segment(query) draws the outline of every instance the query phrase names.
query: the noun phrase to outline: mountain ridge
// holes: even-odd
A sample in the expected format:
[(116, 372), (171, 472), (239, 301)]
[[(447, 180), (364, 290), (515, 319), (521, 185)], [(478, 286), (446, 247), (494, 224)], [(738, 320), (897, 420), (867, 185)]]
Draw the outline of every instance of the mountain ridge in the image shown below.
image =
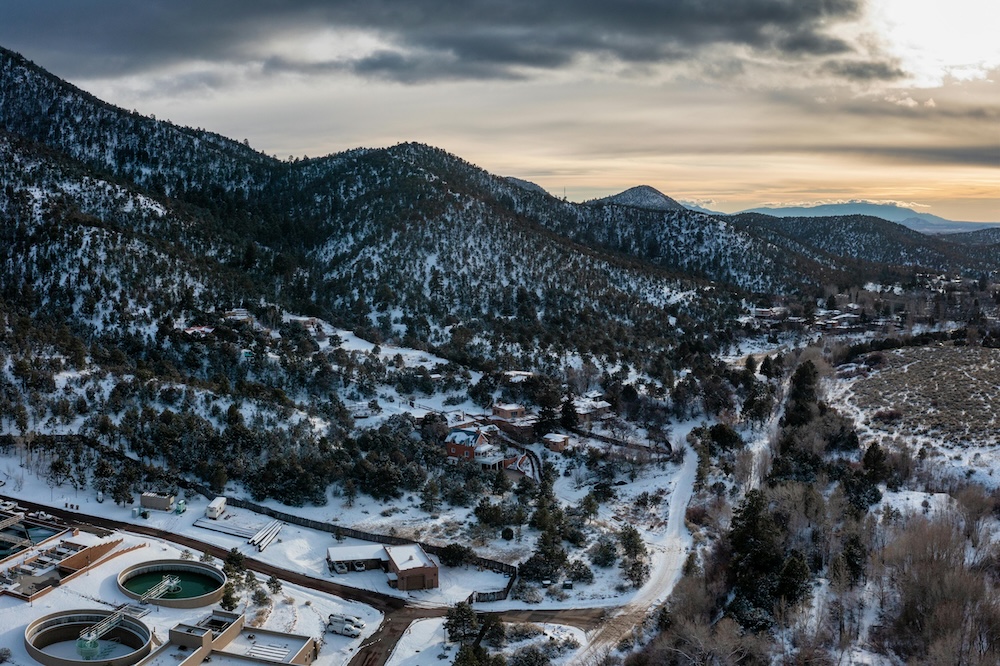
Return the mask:
[(790, 217), (801, 218), (863, 215), (875, 217), (901, 224), (921, 233), (936, 234), (956, 233), (962, 231), (972, 231), (1000, 224), (1000, 222), (974, 222), (954, 221), (929, 213), (922, 213), (897, 203), (879, 203), (864, 201), (847, 202), (798, 206), (757, 207), (741, 211), (735, 214), (750, 213), (759, 213), (775, 217)]

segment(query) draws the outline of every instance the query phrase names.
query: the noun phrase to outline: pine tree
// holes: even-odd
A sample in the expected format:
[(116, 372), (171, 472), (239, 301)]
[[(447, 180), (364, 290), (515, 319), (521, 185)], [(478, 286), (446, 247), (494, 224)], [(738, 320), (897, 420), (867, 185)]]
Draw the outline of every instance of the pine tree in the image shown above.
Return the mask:
[(266, 606), (270, 601), (269, 597), (263, 588), (257, 588), (254, 592), (252, 598), (253, 603), (258, 606)]
[(566, 395), (561, 407), (561, 411), (560, 422), (561, 426), (567, 430), (572, 430), (579, 426), (579, 416), (575, 407), (573, 395), (571, 393)]
[[(747, 493), (743, 503), (734, 513), (729, 537), (733, 554), (729, 570), (735, 597), (737, 611), (742, 602), (763, 613), (769, 613), (773, 605), (775, 588), (783, 558), (777, 543), (778, 529), (769, 512), (766, 499), (760, 490), (754, 489)], [(742, 625), (746, 622), (746, 614), (738, 613)]]
[(232, 583), (227, 582), (224, 588), (223, 596), (219, 603), (222, 608), (227, 611), (232, 611), (238, 606), (238, 600), (235, 593), (235, 589)]
[(354, 482), (352, 479), (348, 479), (344, 482), (343, 493), (345, 500), (345, 505), (349, 508), (353, 507), (357, 496), (357, 490)]
[(506, 473), (503, 469), (498, 469), (495, 474), (492, 480), (492, 494), (497, 495), (503, 495), (512, 489), (513, 485)]
[(638, 531), (634, 526), (626, 524), (622, 528), (619, 533), (619, 540), (625, 557), (631, 559), (636, 559), (645, 557), (647, 552), (646, 547)]
[(479, 629), (479, 620), (472, 606), (467, 602), (460, 602), (447, 611), (445, 626), (447, 632), (450, 640), (464, 642), (475, 637)]
[(420, 506), (423, 511), (430, 513), (435, 513), (441, 505), (440, 492), (440, 487), (436, 480), (432, 478), (427, 481), (421, 491), (421, 502)]
[(783, 563), (778, 579), (776, 597), (783, 600), (790, 605), (794, 605), (808, 596), (810, 580), (810, 572), (804, 556), (799, 550), (792, 550)]

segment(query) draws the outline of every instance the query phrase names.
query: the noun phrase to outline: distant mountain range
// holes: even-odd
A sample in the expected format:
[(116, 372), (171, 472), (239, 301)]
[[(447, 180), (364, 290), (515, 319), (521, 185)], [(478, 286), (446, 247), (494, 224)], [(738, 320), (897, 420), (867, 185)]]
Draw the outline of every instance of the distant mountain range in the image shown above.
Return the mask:
[(892, 203), (874, 203), (858, 201), (851, 202), (810, 206), (760, 207), (742, 211), (742, 213), (760, 213), (776, 217), (800, 217), (804, 218), (858, 215), (871, 216), (898, 223), (924, 234), (947, 234), (976, 231), (991, 227), (1000, 226), (1000, 222), (996, 223), (984, 223), (953, 221), (928, 213), (921, 213), (909, 208)]
[[(684, 210), (718, 216), (727, 216), (757, 213), (779, 218), (840, 218), (852, 216), (874, 217), (898, 224), (926, 235), (940, 235), (982, 231), (991, 228), (1000, 228), (1000, 222), (991, 223), (955, 221), (928, 213), (922, 213), (894, 203), (875, 203), (860, 201), (810, 206), (759, 207), (732, 214), (728, 214), (691, 203), (682, 204), (649, 185), (640, 185), (610, 196), (585, 202), (586, 205), (611, 204), (649, 210), (671, 211)], [(510, 177), (509, 181), (526, 189), (545, 193), (543, 188), (531, 182)], [(992, 235), (981, 235), (982, 238), (992, 238)], [(971, 242), (961, 239), (962, 244)]]

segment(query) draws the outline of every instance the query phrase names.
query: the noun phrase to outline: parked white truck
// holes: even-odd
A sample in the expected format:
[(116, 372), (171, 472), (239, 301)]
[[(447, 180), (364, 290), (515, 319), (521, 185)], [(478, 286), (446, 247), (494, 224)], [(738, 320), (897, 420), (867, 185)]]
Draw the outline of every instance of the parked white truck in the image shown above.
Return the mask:
[(338, 623), (330, 622), (327, 626), (327, 631), (351, 637), (358, 637), (360, 634), (360, 630), (352, 624), (348, 623)]
[(332, 624), (349, 624), (360, 630), (365, 628), (365, 622), (358, 617), (353, 615), (332, 613), (328, 617), (328, 622)]

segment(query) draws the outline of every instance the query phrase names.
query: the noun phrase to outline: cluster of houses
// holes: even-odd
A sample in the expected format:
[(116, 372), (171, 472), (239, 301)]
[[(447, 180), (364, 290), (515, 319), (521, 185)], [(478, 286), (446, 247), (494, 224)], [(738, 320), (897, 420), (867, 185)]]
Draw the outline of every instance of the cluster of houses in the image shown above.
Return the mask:
[[(511, 439), (522, 442), (534, 439), (534, 428), (538, 421), (537, 415), (529, 413), (524, 405), (513, 403), (497, 403), (492, 406), (490, 415), (469, 421), (452, 428), (444, 443), (449, 462), (474, 462), (486, 469), (518, 469), (524, 455), (506, 445)], [(601, 392), (593, 392), (574, 399), (574, 407), (582, 425), (589, 425), (610, 415), (612, 405), (603, 399)], [(570, 435), (559, 433), (550, 433), (541, 438), (546, 447), (553, 452), (563, 452), (571, 445)]]
[(784, 329), (789, 327), (798, 328), (808, 328), (820, 332), (845, 333), (856, 333), (868, 331), (884, 331), (893, 326), (899, 325), (899, 320), (894, 317), (886, 317), (872, 318), (865, 316), (861, 307), (855, 304), (848, 304), (844, 310), (818, 308), (811, 319), (799, 316), (790, 316), (788, 308), (780, 306), (765, 308), (751, 307), (749, 321), (758, 329), (771, 331)]

